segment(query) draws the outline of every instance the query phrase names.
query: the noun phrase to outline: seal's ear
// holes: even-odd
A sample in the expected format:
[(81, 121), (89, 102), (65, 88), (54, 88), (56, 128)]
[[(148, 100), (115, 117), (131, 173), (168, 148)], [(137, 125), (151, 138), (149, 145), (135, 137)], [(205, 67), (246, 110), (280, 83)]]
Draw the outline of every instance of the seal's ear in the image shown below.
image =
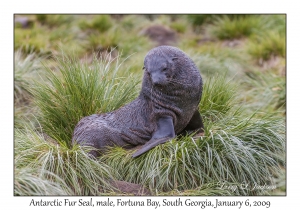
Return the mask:
[(170, 58), (168, 62), (171, 63), (172, 63), (178, 59), (178, 57), (172, 57), (171, 60)]

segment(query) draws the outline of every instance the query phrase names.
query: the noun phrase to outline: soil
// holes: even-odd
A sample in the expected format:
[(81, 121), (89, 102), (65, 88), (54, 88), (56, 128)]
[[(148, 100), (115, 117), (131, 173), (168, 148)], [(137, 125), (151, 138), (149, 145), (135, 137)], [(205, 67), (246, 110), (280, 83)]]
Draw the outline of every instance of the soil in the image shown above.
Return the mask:
[(138, 196), (142, 196), (151, 195), (151, 192), (147, 189), (145, 188), (141, 185), (127, 182), (123, 181), (113, 181), (112, 180), (111, 185), (116, 188), (121, 192), (123, 193), (132, 194)]
[(157, 43), (157, 46), (164, 45), (171, 45), (175, 43), (177, 38), (176, 37), (176, 32), (170, 29), (160, 25), (155, 25), (151, 26), (142, 31), (142, 34), (148, 37), (153, 41)]

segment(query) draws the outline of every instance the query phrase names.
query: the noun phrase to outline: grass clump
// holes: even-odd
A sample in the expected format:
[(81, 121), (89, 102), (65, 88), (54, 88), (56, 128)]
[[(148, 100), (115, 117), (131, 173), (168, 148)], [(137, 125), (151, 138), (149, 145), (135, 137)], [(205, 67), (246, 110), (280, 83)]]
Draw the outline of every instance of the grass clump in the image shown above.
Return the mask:
[(21, 49), (24, 54), (30, 54), (35, 53), (39, 54), (48, 55), (52, 53), (48, 50), (49, 48), (48, 39), (48, 35), (46, 35), (44, 31), (37, 29), (29, 30), (16, 28), (15, 30), (20, 32), (16, 32), (14, 37), (16, 45), (15, 43), (14, 47), (16, 51)]
[(89, 35), (87, 44), (85, 47), (90, 50), (95, 51), (102, 50), (106, 50), (110, 48), (117, 48), (121, 40), (121, 38), (120, 33), (114, 33), (117, 31), (112, 31), (111, 33), (105, 34), (99, 34), (97, 33)]
[(244, 18), (250, 15), (244, 14), (189, 14), (191, 15), (187, 15), (187, 19), (190, 21), (193, 26), (193, 27), (197, 27), (202, 25), (206, 23), (213, 23), (218, 20), (224, 18), (231, 20), (232, 20), (240, 18)]
[[(255, 110), (256, 109), (264, 109), (264, 110), (268, 109), (272, 112), (277, 111), (285, 111), (286, 99), (286, 81), (285, 77), (279, 76), (271, 71), (267, 72), (255, 71), (250, 72), (246, 72), (247, 79), (244, 80), (245, 84), (247, 87), (247, 93), (243, 97), (246, 102), (244, 106), (249, 109)], [(254, 101), (254, 103), (246, 103), (249, 101)]]
[(275, 56), (279, 56), (280, 57), (285, 58), (286, 52), (286, 15), (266, 15), (260, 16), (261, 22), (261, 30), (258, 31), (250, 37), (249, 43), (247, 46), (247, 50), (250, 55), (257, 60), (261, 59), (265, 61)]
[(215, 21), (214, 20), (214, 25), (211, 30), (212, 30), (211, 33), (216, 37), (222, 40), (227, 39), (238, 39), (244, 37), (248, 37), (260, 28), (260, 21), (259, 17), (255, 16), (248, 16), (244, 17), (236, 16), (234, 18), (230, 18), (227, 16), (223, 16), (225, 17), (219, 18)]
[(74, 128), (77, 123), (82, 117), (97, 113), (102, 113), (111, 111), (116, 109), (133, 99), (136, 95), (135, 85), (139, 82), (130, 74), (127, 78), (118, 76), (120, 65), (120, 61), (117, 56), (114, 60), (109, 53), (105, 58), (96, 59), (96, 55), (91, 65), (68, 57), (56, 58), (59, 65), (55, 73), (47, 66), (47, 77), (46, 81), (36, 83), (32, 92), (35, 98), (36, 104), (40, 110), (39, 120), (45, 132), (52, 138), (70, 148), (71, 139)]
[(248, 47), (248, 51), (251, 56), (257, 60), (261, 59), (266, 60), (270, 59), (273, 56), (278, 56), (285, 57), (286, 49), (285, 36), (280, 35), (278, 32), (274, 31), (270, 31), (260, 36), (255, 36), (250, 43)]
[(29, 89), (32, 82), (33, 83), (34, 77), (35, 79), (42, 68), (41, 61), (42, 58), (40, 58), (34, 53), (33, 53), (26, 55), (20, 50), (19, 50), (15, 52), (15, 57), (14, 55), (15, 60), (14, 65), (15, 66), (14, 71), (14, 99), (17, 101), (21, 101), (29, 97), (30, 93)]
[(201, 111), (201, 113), (212, 121), (214, 121), (214, 118), (218, 118), (218, 116), (222, 116), (226, 114), (228, 111), (232, 110), (233, 106), (236, 104), (236, 93), (237, 87), (232, 84), (231, 81), (227, 81), (226, 76), (219, 75), (213, 78), (209, 78), (205, 81), (203, 89), (204, 89), (199, 107), (200, 107)]
[(112, 21), (110, 16), (108, 15), (97, 15), (92, 19), (88, 21), (82, 21), (79, 25), (82, 30), (91, 29), (101, 32), (105, 32), (112, 27)]
[[(36, 171), (31, 168), (23, 167), (25, 168), (21, 168), (15, 169), (14, 191), (14, 195), (19, 196), (37, 196), (44, 195), (48, 196), (59, 195), (71, 195), (71, 188), (70, 190), (64, 183), (64, 187), (68, 188), (62, 188), (62, 185), (57, 182), (50, 181), (49, 179), (40, 176), (41, 172), (40, 173), (37, 169)], [(49, 172), (47, 173), (43, 172), (49, 177), (55, 177), (56, 180), (59, 180), (59, 177), (55, 176)]]
[(14, 126), (19, 128), (23, 127), (23, 124), (28, 120), (34, 120), (33, 112), (34, 114), (37, 108), (33, 106), (32, 100), (33, 102), (33, 97), (30, 92), (30, 88), (33, 83), (35, 79), (37, 79), (43, 75), (42, 66), (41, 62), (45, 60), (45, 57), (39, 55), (35, 53), (28, 54), (26, 55), (21, 49), (15, 52), (14, 60), (15, 58), (14, 67)]
[(192, 53), (192, 57), (196, 64), (199, 68), (204, 77), (210, 78), (216, 75), (225, 75), (224, 72), (226, 72), (226, 77), (239, 77), (243, 75), (243, 71), (248, 68), (245, 64), (245, 58), (240, 58), (237, 52), (231, 52), (225, 49), (217, 50), (217, 47), (215, 46), (208, 45)]
[(257, 32), (257, 34), (262, 34), (266, 31), (274, 31), (280, 34), (281, 35), (285, 35), (286, 31), (286, 15), (281, 14), (277, 14), (275, 15), (262, 15), (258, 16), (261, 18), (261, 25), (263, 30)]
[(187, 15), (187, 19), (191, 24), (195, 31), (199, 31), (200, 27), (208, 23), (212, 23), (219, 17), (225, 16), (227, 15), (217, 14), (189, 14), (191, 15)]
[[(240, 183), (232, 183), (225, 181), (223, 182), (217, 182), (215, 183), (213, 182), (206, 184), (201, 185), (201, 186), (194, 189), (180, 191), (178, 190), (174, 190), (166, 192), (161, 192), (157, 195), (170, 196), (230, 196), (234, 194), (237, 195), (241, 195), (243, 194), (243, 190), (237, 186), (240, 186)], [(227, 189), (225, 188), (229, 186), (233, 188)]]
[(59, 27), (59, 26), (64, 24), (68, 24), (74, 20), (74, 16), (61, 14), (51, 15), (42, 14), (38, 14), (34, 16), (36, 16), (36, 20), (42, 24), (46, 25), (50, 27)]
[(170, 28), (174, 29), (175, 31), (182, 34), (183, 33), (187, 31), (187, 28), (188, 24), (184, 21), (175, 21), (170, 24)]
[(107, 180), (112, 177), (109, 172), (109, 167), (104, 164), (99, 162), (87, 155), (89, 148), (75, 146), (71, 150), (64, 145), (58, 143), (52, 139), (44, 137), (48, 135), (46, 135), (27, 127), (24, 129), (17, 129), (15, 132), (15, 165), (16, 169), (15, 190), (15, 195), (97, 195), (101, 191), (105, 192), (111, 189), (107, 183)]
[(187, 18), (191, 23), (194, 27), (199, 26), (200, 26), (209, 20), (211, 20), (213, 16), (214, 15), (208, 14), (189, 14), (191, 15), (187, 15)]

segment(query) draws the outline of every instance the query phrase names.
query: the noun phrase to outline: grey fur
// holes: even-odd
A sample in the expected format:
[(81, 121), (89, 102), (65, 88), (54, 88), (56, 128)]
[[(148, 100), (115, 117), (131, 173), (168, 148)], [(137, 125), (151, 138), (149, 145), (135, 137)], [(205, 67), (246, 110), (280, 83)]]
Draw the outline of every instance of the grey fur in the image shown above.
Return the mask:
[[(202, 80), (199, 71), (193, 61), (182, 51), (177, 48), (169, 46), (159, 46), (149, 51), (146, 56), (144, 62), (144, 74), (141, 92), (135, 100), (115, 111), (104, 114), (96, 114), (82, 118), (75, 128), (72, 140), (73, 143), (77, 142), (82, 145), (89, 145), (101, 150), (105, 149), (106, 146), (120, 146), (126, 148), (132, 148), (139, 145), (144, 145), (144, 149), (140, 149), (133, 157), (135, 157), (149, 150), (158, 144), (166, 142), (178, 134), (191, 130), (203, 131), (203, 125), (201, 117), (198, 111), (198, 107), (202, 93)], [(92, 154), (97, 157), (99, 152), (93, 151)]]

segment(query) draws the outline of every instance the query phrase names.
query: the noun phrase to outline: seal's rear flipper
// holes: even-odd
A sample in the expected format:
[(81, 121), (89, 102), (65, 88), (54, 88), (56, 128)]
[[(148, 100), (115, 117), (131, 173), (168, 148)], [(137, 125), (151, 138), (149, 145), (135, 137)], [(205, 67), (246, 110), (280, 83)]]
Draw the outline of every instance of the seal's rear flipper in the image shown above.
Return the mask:
[(174, 128), (173, 121), (172, 117), (168, 116), (163, 116), (157, 120), (157, 129), (153, 134), (151, 139), (140, 149), (132, 155), (132, 157), (136, 157), (148, 151), (156, 146), (160, 144), (162, 144), (175, 137), (175, 133)]

